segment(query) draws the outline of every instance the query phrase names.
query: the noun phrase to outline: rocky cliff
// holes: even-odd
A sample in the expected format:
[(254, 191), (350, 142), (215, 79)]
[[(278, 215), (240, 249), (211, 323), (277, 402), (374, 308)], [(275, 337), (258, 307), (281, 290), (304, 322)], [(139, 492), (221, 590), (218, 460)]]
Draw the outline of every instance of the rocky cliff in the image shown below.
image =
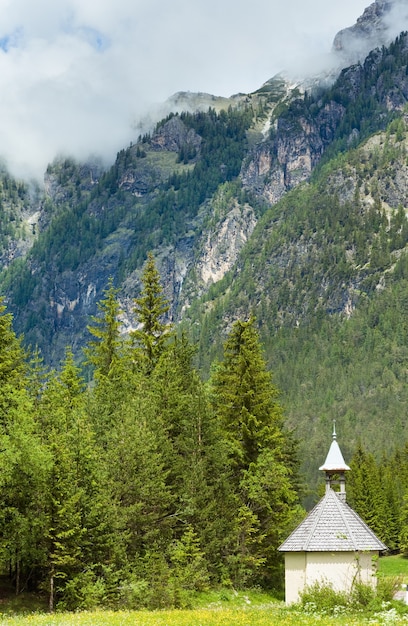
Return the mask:
[[(100, 164), (81, 164), (65, 159), (54, 162), (46, 171), (44, 189), (30, 194), (28, 189), (17, 191), (11, 205), (26, 231), (14, 229), (1, 250), (4, 269), (16, 255), (21, 259), (3, 273), (3, 288), (15, 317), (17, 330), (25, 333), (28, 343), (41, 345), (48, 361), (56, 363), (68, 343), (78, 350), (85, 341), (88, 317), (97, 313), (97, 304), (111, 275), (120, 287), (120, 298), (124, 313), (124, 328), (133, 328), (132, 301), (138, 295), (140, 271), (148, 250), (153, 249), (171, 307), (170, 314), (173, 321), (183, 320), (189, 307), (230, 273), (240, 276), (242, 254), (255, 237), (267, 237), (257, 226), (262, 215), (295, 189), (308, 182), (318, 166), (359, 145), (371, 135), (384, 130), (395, 115), (401, 115), (408, 100), (408, 37), (402, 36), (388, 48), (375, 48), (364, 61), (345, 68), (331, 87), (314, 84), (312, 88), (291, 84), (281, 76), (269, 80), (252, 94), (239, 94), (225, 101), (205, 95), (177, 94), (173, 106), (202, 109), (196, 114), (169, 114), (155, 129), (121, 151), (112, 167), (104, 171)], [(354, 28), (339, 34), (334, 43), (337, 51), (346, 54), (355, 38), (364, 38), (369, 47), (387, 37), (397, 10), (405, 15), (403, 4), (395, 2), (377, 1), (367, 9)], [(402, 160), (391, 178), (376, 181), (383, 202), (393, 208), (403, 200), (404, 165)], [(340, 290), (330, 305), (331, 310), (353, 310), (348, 290)], [(363, 193), (350, 171), (346, 181), (341, 173), (335, 174), (343, 193)], [(292, 267), (293, 252), (282, 252), (274, 260), (276, 267)], [(306, 256), (307, 245), (299, 241), (297, 250)], [(212, 104), (209, 112), (202, 111), (204, 102)]]
[(366, 8), (362, 16), (358, 18), (356, 24), (339, 32), (334, 39), (333, 50), (343, 65), (349, 65), (363, 61), (370, 51), (376, 48), (389, 45), (393, 39), (408, 27), (408, 8), (404, 0), (377, 0)]

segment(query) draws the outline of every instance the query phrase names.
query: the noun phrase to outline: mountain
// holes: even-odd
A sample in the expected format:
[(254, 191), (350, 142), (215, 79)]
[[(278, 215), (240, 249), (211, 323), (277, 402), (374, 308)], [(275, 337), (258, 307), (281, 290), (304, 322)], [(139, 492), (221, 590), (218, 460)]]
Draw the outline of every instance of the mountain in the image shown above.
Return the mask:
[(357, 20), (356, 24), (339, 32), (334, 39), (333, 50), (345, 65), (363, 61), (370, 51), (377, 47), (386, 46), (405, 28), (408, 21), (408, 8), (403, 0), (377, 0), (368, 6), (361, 17)]
[(138, 140), (121, 150), (111, 168), (105, 169), (98, 163), (78, 163), (66, 157), (55, 160), (46, 170), (43, 188), (13, 180), (4, 169), (0, 174), (0, 232), (1, 286), (18, 333), (24, 333), (26, 345), (39, 346), (47, 364), (58, 366), (66, 345), (71, 346), (79, 360), (88, 337), (87, 327), (111, 275), (118, 286), (124, 333), (134, 327), (132, 304), (140, 289), (140, 272), (148, 252), (153, 250), (170, 304), (169, 319), (185, 327), (198, 348), (198, 363), (205, 377), (213, 360), (220, 355), (223, 338), (235, 319), (255, 313), (277, 386), (281, 389), (289, 427), (296, 428), (309, 477), (315, 468), (307, 467), (306, 452), (318, 457), (334, 416), (347, 434), (346, 454), (362, 436), (370, 449), (385, 451), (406, 437), (408, 337), (404, 306), (408, 301), (407, 167), (408, 35), (404, 32), (391, 42), (395, 19), (405, 15), (403, 3), (378, 0), (366, 10), (355, 26), (337, 35), (334, 46), (342, 65), (356, 52), (355, 40), (363, 33), (362, 49), (374, 47), (367, 56), (343, 68), (331, 85), (315, 79), (294, 84), (281, 74), (269, 80), (255, 92), (222, 99), (206, 94), (177, 93), (165, 106), (166, 116), (150, 129), (147, 121)]

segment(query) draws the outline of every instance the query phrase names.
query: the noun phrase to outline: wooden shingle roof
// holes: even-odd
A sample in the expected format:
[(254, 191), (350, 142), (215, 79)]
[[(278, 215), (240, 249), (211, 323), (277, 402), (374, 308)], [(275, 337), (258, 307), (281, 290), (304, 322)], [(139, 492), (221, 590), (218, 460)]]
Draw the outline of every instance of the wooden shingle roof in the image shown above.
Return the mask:
[(343, 501), (338, 496), (332, 489), (328, 489), (325, 495), (297, 528), (291, 534), (279, 548), (280, 552), (318, 552), (323, 551), (327, 552), (344, 551), (382, 551), (388, 548), (376, 536), (360, 517)]

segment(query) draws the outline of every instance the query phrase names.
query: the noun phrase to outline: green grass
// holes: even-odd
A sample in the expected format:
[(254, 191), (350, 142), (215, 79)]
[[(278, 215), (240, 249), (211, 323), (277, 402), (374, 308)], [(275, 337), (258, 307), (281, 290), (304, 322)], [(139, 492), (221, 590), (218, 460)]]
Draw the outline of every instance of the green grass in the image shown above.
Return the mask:
[(408, 559), (400, 555), (394, 555), (390, 556), (379, 558), (378, 575), (380, 576), (401, 577), (401, 582), (408, 584)]
[(149, 612), (145, 611), (131, 612), (117, 612), (101, 611), (70, 614), (40, 615), (0, 619), (0, 626), (316, 626), (354, 626), (368, 624), (374, 625), (408, 623), (396, 615), (383, 613), (377, 616), (366, 617), (359, 615), (340, 615), (332, 617), (306, 614), (301, 612), (287, 609), (280, 603), (264, 606), (243, 608), (213, 608), (190, 610), (180, 610)]
[[(22, 594), (16, 598), (11, 595), (0, 600), (0, 626), (316, 626), (343, 626), (399, 624), (408, 624), (407, 616), (400, 615), (388, 604), (377, 614), (350, 613), (333, 615), (325, 615), (302, 611), (296, 608), (289, 608), (269, 594), (261, 591), (236, 592), (230, 589), (214, 590), (199, 594), (191, 599), (195, 609), (150, 611), (101, 611), (47, 614), (37, 597)], [(379, 577), (390, 578), (400, 577), (408, 583), (408, 560), (400, 556), (390, 556), (379, 559)]]
[(165, 174), (169, 175), (174, 172), (181, 174), (183, 172), (191, 170), (194, 166), (190, 164), (177, 163), (178, 154), (174, 152), (167, 151), (161, 150), (163, 151), (148, 151), (146, 155), (146, 161), (151, 165), (160, 168)]
[(397, 615), (389, 604), (379, 615), (364, 615), (360, 613), (352, 613), (332, 615), (320, 615), (312, 612), (308, 613), (297, 609), (285, 607), (284, 603), (263, 592), (253, 591), (236, 593), (232, 590), (221, 590), (200, 594), (196, 601), (196, 608), (187, 610), (133, 611), (88, 611), (73, 613), (59, 613), (51, 614), (36, 612), (37, 607), (31, 606), (33, 612), (28, 615), (2, 615), (3, 604), (0, 604), (0, 626), (316, 626), (354, 626), (368, 624), (374, 625), (389, 624), (407, 624), (407, 621)]

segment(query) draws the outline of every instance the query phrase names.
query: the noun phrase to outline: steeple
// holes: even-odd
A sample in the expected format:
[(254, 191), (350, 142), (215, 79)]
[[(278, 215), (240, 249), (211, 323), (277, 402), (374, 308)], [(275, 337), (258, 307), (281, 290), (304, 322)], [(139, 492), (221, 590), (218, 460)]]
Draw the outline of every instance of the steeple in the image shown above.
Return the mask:
[(337, 440), (335, 425), (335, 420), (333, 420), (333, 439), (324, 464), (319, 469), (326, 473), (326, 492), (331, 489), (333, 484), (340, 484), (340, 490), (339, 497), (344, 501), (346, 500), (345, 479), (345, 472), (351, 469), (345, 462)]

